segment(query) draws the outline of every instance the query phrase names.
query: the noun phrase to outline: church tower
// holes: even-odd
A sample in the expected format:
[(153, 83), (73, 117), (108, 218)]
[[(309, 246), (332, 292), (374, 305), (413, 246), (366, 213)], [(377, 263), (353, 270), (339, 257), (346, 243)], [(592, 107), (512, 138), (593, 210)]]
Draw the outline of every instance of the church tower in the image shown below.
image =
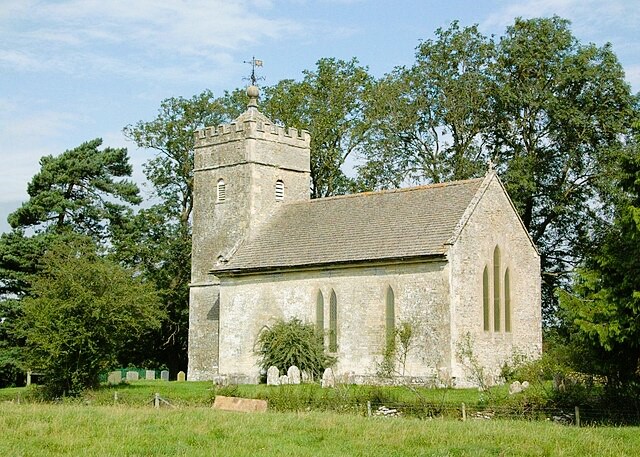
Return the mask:
[(225, 306), (219, 302), (219, 280), (209, 273), (211, 269), (230, 260), (239, 246), (248, 239), (287, 201), (309, 200), (310, 186), (310, 137), (308, 132), (274, 125), (268, 118), (258, 111), (258, 87), (250, 86), (247, 90), (249, 101), (247, 110), (230, 124), (204, 128), (196, 133), (194, 173), (194, 193), (191, 279), (189, 313), (189, 353), (188, 380), (209, 380), (218, 373), (219, 317)]

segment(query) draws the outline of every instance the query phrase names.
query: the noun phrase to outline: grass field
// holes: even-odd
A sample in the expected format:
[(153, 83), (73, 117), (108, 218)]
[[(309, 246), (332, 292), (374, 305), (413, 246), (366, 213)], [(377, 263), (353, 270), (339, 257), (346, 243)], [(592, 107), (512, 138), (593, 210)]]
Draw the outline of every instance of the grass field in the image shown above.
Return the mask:
[(423, 420), (400, 418), (370, 418), (353, 415), (322, 412), (249, 414), (225, 412), (202, 407), (155, 409), (149, 407), (22, 404), (0, 402), (0, 455), (5, 456), (316, 456), (631, 456), (640, 455), (640, 427), (614, 428), (577, 428), (545, 422), (510, 421), (497, 420), (487, 421)]

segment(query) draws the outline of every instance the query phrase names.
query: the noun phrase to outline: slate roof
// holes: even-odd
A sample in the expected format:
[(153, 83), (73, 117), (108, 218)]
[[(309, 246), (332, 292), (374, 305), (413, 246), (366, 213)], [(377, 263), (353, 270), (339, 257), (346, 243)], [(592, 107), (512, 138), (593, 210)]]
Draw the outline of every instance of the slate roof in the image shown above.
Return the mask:
[(456, 227), (483, 182), (483, 178), (467, 180), (388, 191), (372, 192), (298, 202), (285, 203), (271, 219), (265, 223), (254, 238), (244, 242), (226, 264), (215, 267), (212, 271), (216, 274), (233, 273), (375, 260), (411, 258), (444, 255), (445, 244), (452, 236)]

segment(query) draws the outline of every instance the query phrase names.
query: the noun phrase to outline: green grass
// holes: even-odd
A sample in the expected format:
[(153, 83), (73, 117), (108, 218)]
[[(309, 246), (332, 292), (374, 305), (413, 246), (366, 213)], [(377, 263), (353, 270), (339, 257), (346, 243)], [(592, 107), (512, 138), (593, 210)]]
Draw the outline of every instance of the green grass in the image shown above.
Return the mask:
[(172, 409), (157, 409), (143, 407), (63, 405), (0, 403), (0, 455), (7, 456), (167, 456), (262, 456), (405, 456), (585, 456), (589, 455), (608, 456), (640, 455), (640, 427), (616, 428), (581, 428), (562, 426), (547, 422), (506, 421), (502, 420), (478, 421), (427, 420), (388, 418), (369, 418), (351, 415), (319, 412), (247, 414), (219, 411), (208, 408), (183, 407)]

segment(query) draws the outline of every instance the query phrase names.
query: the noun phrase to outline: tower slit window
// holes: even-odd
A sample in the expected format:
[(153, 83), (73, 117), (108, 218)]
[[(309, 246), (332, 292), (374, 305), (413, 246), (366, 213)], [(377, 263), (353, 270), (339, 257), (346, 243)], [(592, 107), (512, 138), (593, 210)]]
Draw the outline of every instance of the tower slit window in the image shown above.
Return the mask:
[(224, 180), (223, 179), (219, 179), (217, 183), (217, 201), (218, 203), (223, 202), (226, 200), (226, 185)]
[(284, 199), (284, 183), (281, 179), (276, 181), (275, 190), (275, 197), (276, 201), (283, 201)]

